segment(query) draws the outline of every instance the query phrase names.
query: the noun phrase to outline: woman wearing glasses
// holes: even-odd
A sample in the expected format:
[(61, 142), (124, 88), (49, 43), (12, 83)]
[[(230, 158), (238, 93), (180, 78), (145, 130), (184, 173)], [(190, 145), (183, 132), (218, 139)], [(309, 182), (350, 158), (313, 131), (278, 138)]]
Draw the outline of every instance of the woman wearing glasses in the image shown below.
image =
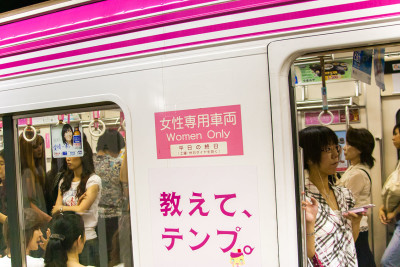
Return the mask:
[(354, 207), (355, 201), (350, 191), (346, 188), (333, 185), (330, 181), (330, 176), (334, 175), (339, 161), (339, 157), (340, 148), (336, 134), (329, 128), (322, 126), (312, 126), (299, 131), (299, 144), (303, 148), (304, 158), (304, 167), (306, 170), (305, 192), (306, 200), (302, 202), (302, 207), (306, 212), (307, 255), (312, 262), (314, 266), (358, 266), (354, 242), (357, 238), (359, 233), (359, 227), (362, 216), (347, 211)]
[[(370, 170), (374, 165), (374, 158), (371, 156), (375, 146), (375, 141), (373, 136), (366, 128), (356, 129), (350, 127), (346, 133), (346, 144), (344, 147), (345, 160), (351, 161), (349, 167), (338, 182), (337, 185), (347, 187), (352, 193), (355, 200), (355, 207), (366, 205), (371, 203), (371, 181)], [(360, 223), (360, 231), (359, 236), (355, 244), (359, 266), (370, 267), (375, 267), (374, 258), (370, 249), (368, 239), (368, 216), (363, 216)]]

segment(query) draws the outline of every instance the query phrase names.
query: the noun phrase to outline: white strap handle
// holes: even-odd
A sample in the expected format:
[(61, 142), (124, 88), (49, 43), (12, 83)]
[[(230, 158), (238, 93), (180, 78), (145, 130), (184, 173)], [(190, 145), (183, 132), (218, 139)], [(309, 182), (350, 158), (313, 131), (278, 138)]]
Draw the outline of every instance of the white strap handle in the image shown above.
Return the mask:
[(121, 131), (121, 129), (124, 131), (126, 131), (126, 127), (125, 120), (123, 120), (123, 121), (119, 128), (118, 127), (118, 131)]
[[(34, 141), (37, 135), (37, 131), (36, 130), (33, 126), (29, 125), (25, 127), (23, 131), (23, 138), (28, 142), (30, 142)], [(31, 139), (27, 138), (26, 133), (26, 131), (29, 129), (27, 128), (31, 128), (32, 129), (34, 134), (32, 138)]]
[[(334, 116), (332, 112), (328, 110), (324, 111), (321, 111), (321, 112), (318, 117), (318, 120), (320, 124), (326, 126), (330, 125), (333, 121), (334, 120)], [(322, 116), (325, 112), (326, 113), (330, 115), (330, 117), (331, 117), (329, 122), (324, 122), (321, 120)]]
[[(99, 137), (104, 134), (104, 133), (106, 129), (105, 123), (100, 119), (99, 119), (96, 121), (102, 125), (103, 126), (96, 129), (98, 133), (95, 133), (92, 129), (93, 125), (95, 122), (95, 120), (92, 120), (89, 125), (89, 131), (91, 135), (95, 137)], [(98, 129), (102, 128), (101, 129), (101, 130)]]

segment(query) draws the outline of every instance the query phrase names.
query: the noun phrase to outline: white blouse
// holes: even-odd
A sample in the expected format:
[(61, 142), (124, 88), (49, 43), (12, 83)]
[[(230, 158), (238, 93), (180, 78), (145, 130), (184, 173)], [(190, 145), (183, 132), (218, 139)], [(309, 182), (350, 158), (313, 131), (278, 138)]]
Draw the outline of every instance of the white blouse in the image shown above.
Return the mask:
[[(370, 175), (370, 169), (367, 165), (359, 163), (360, 164), (352, 165), (350, 166), (343, 175), (340, 180), (337, 181), (336, 185), (345, 187), (349, 189), (352, 193), (355, 200), (355, 207), (366, 205), (371, 203), (371, 182), (366, 172)], [(360, 223), (360, 232), (368, 231), (368, 217), (364, 215)]]

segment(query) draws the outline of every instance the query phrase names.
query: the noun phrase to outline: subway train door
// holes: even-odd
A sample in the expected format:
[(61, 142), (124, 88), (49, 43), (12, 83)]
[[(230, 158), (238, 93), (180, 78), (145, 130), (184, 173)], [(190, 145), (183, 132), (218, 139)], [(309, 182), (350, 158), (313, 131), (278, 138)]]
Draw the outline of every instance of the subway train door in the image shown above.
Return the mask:
[[(374, 69), (368, 82), (352, 77), (353, 56), (355, 51), (374, 50), (385, 48), (381, 58), (396, 68), (396, 62), (399, 51), (399, 46), (391, 41), (393, 37), (392, 30), (397, 26), (389, 26), (378, 29), (348, 30), (350, 31), (332, 33), (330, 37), (318, 35), (291, 40), (284, 40), (271, 43), (269, 47), (270, 62), (271, 88), (278, 88), (271, 91), (273, 113), (289, 121), (284, 125), (274, 125), (274, 142), (282, 143), (285, 151), (289, 157), (292, 148), (294, 166), (298, 166), (298, 172), (293, 173), (294, 182), (292, 187), (277, 181), (277, 192), (292, 190), (297, 193), (292, 196), (278, 194), (277, 202), (291, 199), (294, 203), (292, 212), (297, 214), (298, 227), (295, 231), (301, 236), (298, 243), (299, 251), (299, 262), (303, 265), (307, 264), (307, 257), (305, 253), (305, 233), (302, 229), (302, 215), (299, 204), (301, 199), (302, 183), (302, 166), (298, 149), (298, 131), (312, 125), (326, 125), (336, 133), (341, 147), (346, 143), (346, 131), (350, 126), (354, 128), (367, 128), (375, 138), (375, 148), (373, 152), (375, 163), (371, 171), (372, 189), (371, 203), (376, 205), (369, 214), (368, 222), (369, 228), (369, 242), (377, 267), (390, 238), (390, 229), (380, 222), (378, 214), (382, 202), (380, 193), (387, 176), (392, 172), (398, 159), (392, 143), (392, 129), (396, 122), (396, 114), (400, 105), (395, 73), (382, 72), (381, 80), (386, 87), (384, 92), (376, 83)], [(320, 73), (321, 59), (330, 77), (326, 81), (329, 116), (324, 113), (320, 116), (324, 104), (322, 100), (321, 92), (322, 82)], [(350, 163), (346, 161), (343, 153), (337, 171), (340, 175), (347, 169)], [(293, 132), (293, 138), (282, 136), (283, 132)], [(285, 171), (276, 163), (276, 173)], [(291, 107), (284, 106), (289, 100)], [(378, 42), (385, 45), (371, 45)], [(369, 45), (359, 45), (364, 42)], [(286, 143), (294, 145), (287, 147)]]

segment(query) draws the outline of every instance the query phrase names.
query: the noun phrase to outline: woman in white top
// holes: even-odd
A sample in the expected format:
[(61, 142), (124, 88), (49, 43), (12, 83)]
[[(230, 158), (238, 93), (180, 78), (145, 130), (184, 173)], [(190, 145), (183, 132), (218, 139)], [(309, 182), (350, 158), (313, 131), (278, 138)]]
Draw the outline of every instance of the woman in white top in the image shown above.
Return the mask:
[[(371, 156), (375, 146), (375, 141), (373, 136), (367, 129), (363, 128), (357, 129), (350, 127), (346, 133), (346, 144), (344, 147), (344, 153), (346, 160), (350, 161), (350, 165), (342, 177), (336, 184), (350, 189), (355, 199), (355, 207), (366, 205), (371, 203), (371, 181), (370, 170), (374, 165), (374, 158)], [(357, 257), (359, 266), (370, 267), (375, 267), (374, 258), (369, 246), (368, 239), (368, 216), (365, 215), (361, 220), (360, 225), (360, 232), (357, 240), (355, 244), (356, 246)]]
[[(30, 208), (24, 208), (24, 221), (25, 225), (24, 230), (25, 235), (26, 253), (26, 260), (27, 266), (32, 267), (44, 267), (44, 262), (43, 258), (34, 258), (29, 255), (31, 251), (35, 251), (39, 249), (39, 244), (42, 249), (46, 249), (47, 240), (43, 238), (43, 235), (40, 228), (43, 222), (37, 212)], [(6, 218), (3, 226), (3, 230), (5, 241), (7, 245), (7, 250), (6, 256), (0, 259), (0, 266), (5, 267), (11, 267), (11, 257), (9, 249), (9, 234), (8, 219)], [(51, 234), (48, 230), (47, 235)]]
[(80, 262), (86, 265), (90, 265), (99, 266), (99, 247), (97, 235), (95, 230), (98, 220), (98, 206), (101, 194), (101, 181), (100, 177), (94, 174), (93, 152), (85, 137), (83, 143), (84, 153), (84, 157), (67, 157), (66, 160), (68, 168), (60, 182), (56, 203), (52, 211), (52, 215), (58, 212), (73, 211), (81, 214), (85, 225), (86, 244), (80, 256)]
[(84, 247), (86, 239), (85, 238), (85, 229), (82, 217), (74, 212), (67, 211), (65, 212), (56, 214), (51, 223), (51, 233), (47, 246), (45, 257), (45, 267), (85, 267), (79, 261), (79, 255), (82, 251)]

